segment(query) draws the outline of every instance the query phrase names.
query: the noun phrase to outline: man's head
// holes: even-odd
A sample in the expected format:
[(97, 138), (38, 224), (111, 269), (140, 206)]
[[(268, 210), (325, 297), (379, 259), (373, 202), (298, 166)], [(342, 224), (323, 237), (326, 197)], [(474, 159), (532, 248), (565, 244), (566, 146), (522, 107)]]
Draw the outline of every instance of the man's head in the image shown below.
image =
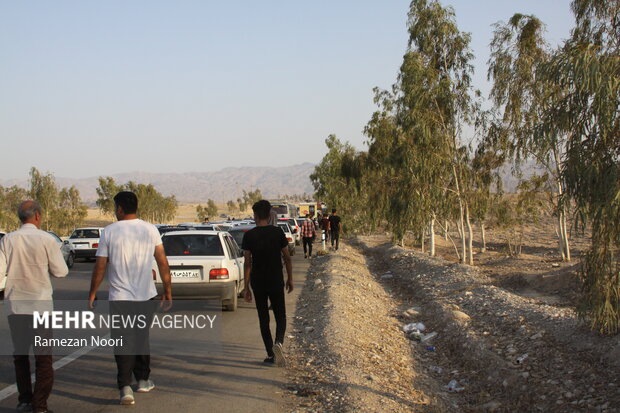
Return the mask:
[(33, 200), (26, 200), (19, 205), (17, 212), (18, 216), (20, 220), (23, 224), (34, 224), (38, 228), (40, 228), (41, 222), (42, 211), (41, 207), (39, 203)]
[(135, 215), (137, 211), (138, 205), (138, 201), (137, 197), (134, 192), (126, 191), (121, 191), (115, 195), (114, 199), (116, 216), (118, 220), (122, 220), (125, 216), (130, 215)]
[(311, 218), (310, 217), (310, 214), (306, 214), (305, 217), (307, 219)]
[(332, 215), (336, 215), (337, 211), (335, 208), (331, 210), (332, 214)]
[(271, 204), (266, 200), (261, 200), (256, 202), (252, 207), (256, 220), (268, 220), (270, 216), (271, 208)]

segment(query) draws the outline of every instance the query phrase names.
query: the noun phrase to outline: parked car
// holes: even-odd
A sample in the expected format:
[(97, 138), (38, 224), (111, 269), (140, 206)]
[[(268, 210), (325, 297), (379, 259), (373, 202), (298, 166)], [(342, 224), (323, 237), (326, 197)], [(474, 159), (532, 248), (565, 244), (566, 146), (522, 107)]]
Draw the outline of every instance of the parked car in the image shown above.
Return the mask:
[(284, 232), (289, 245), (289, 253), (292, 257), (295, 253), (295, 241), (294, 236), (290, 227), (288, 223), (286, 222), (278, 222), (278, 225)]
[(75, 256), (72, 246), (68, 241), (63, 241), (58, 235), (51, 231), (47, 231), (54, 239), (58, 244), (68, 268), (72, 268), (74, 264)]
[[(214, 298), (221, 300), (224, 309), (228, 311), (236, 311), (238, 302), (238, 298), (244, 288), (243, 254), (230, 234), (222, 231), (204, 231), (192, 230), (190, 231), (178, 231), (166, 233), (162, 238), (164, 248), (169, 262), (173, 287), (173, 297), (193, 299)], [(157, 265), (154, 263), (155, 280), (158, 293), (163, 293), (163, 287)]]
[(71, 245), (75, 255), (75, 258), (84, 258), (88, 260), (94, 259), (99, 243), (100, 237), (104, 230), (102, 227), (90, 227), (86, 228), (78, 228), (74, 230), (68, 240)]
[(238, 226), (230, 229), (228, 232), (233, 238), (236, 242), (240, 249), (241, 248), (244, 234), (248, 231), (256, 227), (254, 226), (256, 225), (245, 225), (243, 226)]
[(294, 238), (295, 242), (296, 245), (300, 245), (301, 241), (301, 236), (300, 227), (294, 218), (281, 218), (277, 221), (282, 222), (286, 222), (288, 223)]

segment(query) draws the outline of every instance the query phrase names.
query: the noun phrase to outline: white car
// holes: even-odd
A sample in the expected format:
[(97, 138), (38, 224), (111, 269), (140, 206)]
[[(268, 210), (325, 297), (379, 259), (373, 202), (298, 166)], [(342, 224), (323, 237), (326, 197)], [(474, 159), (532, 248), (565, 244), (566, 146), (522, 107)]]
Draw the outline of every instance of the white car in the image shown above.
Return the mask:
[(295, 253), (295, 246), (296, 244), (295, 239), (289, 224), (287, 222), (279, 221), (278, 226), (282, 229), (285, 234), (287, 241), (288, 241), (289, 253), (292, 257)]
[(72, 246), (68, 241), (63, 241), (58, 235), (51, 231), (47, 231), (54, 239), (58, 244), (68, 268), (72, 268), (74, 264), (75, 256)]
[(76, 258), (84, 258), (88, 260), (95, 258), (96, 252), (99, 245), (100, 236), (105, 229), (102, 227), (89, 227), (85, 228), (78, 228), (74, 230), (68, 240), (74, 252)]
[[(170, 267), (172, 279), (172, 290), (173, 298), (203, 299), (213, 298), (221, 300), (224, 309), (228, 311), (236, 311), (238, 302), (238, 298), (244, 288), (244, 255), (231, 235), (223, 231), (212, 231), (192, 230), (170, 232), (163, 235), (162, 239)], [(163, 286), (156, 263), (153, 267), (156, 286), (159, 294), (163, 293)]]
[[(5, 289), (6, 281), (6, 277), (3, 277), (2, 281), (0, 281), (0, 293), (3, 293)], [(6, 234), (6, 232), (0, 231), (0, 241)]]

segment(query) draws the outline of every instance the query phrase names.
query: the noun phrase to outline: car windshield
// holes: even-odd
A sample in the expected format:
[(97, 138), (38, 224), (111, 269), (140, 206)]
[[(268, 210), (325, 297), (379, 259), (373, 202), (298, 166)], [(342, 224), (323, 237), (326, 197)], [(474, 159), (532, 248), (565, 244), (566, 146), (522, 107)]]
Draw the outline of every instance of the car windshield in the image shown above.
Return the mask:
[(70, 237), (71, 239), (90, 238), (99, 238), (100, 234), (98, 229), (77, 229), (72, 233)]
[(167, 256), (223, 256), (224, 254), (221, 242), (217, 235), (199, 234), (189, 234), (177, 235), (173, 233), (163, 237), (163, 245)]

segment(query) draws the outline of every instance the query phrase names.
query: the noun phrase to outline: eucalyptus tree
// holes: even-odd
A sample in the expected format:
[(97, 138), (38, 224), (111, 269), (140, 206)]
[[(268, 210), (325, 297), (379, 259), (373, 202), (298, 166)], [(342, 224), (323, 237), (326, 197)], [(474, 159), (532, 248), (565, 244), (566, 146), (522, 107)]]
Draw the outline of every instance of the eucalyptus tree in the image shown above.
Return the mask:
[(558, 251), (564, 261), (570, 261), (571, 257), (567, 224), (567, 203), (562, 201), (566, 185), (562, 178), (562, 166), (566, 156), (568, 135), (557, 129), (550, 130), (544, 134), (534, 133), (554, 96), (567, 92), (557, 83), (550, 79), (546, 81), (537, 74), (537, 70), (548, 61), (553, 55), (543, 37), (545, 26), (539, 19), (532, 15), (514, 14), (507, 23), (499, 23), (495, 25), (494, 35), (491, 45), (488, 76), (493, 82), (491, 94), (495, 107), (503, 111), (504, 126), (509, 132), (512, 139), (507, 141), (518, 166), (524, 160), (533, 159), (548, 172), (557, 196), (551, 198), (554, 214), (557, 218)]
[[(421, 153), (426, 156), (424, 168), (432, 177), (421, 176), (422, 180), (434, 187), (441, 186), (441, 182), (450, 182), (450, 186), (442, 189), (452, 192), (458, 201), (462, 256), (461, 260), (473, 265), (473, 255), (465, 240), (465, 228), (467, 224), (470, 242), (473, 236), (469, 219), (469, 207), (464, 179), (468, 166), (463, 155), (465, 150), (463, 144), (463, 126), (471, 122), (477, 109), (472, 99), (473, 89), (471, 83), (473, 68), (471, 62), (473, 55), (469, 46), (470, 35), (459, 30), (457, 25), (453, 8), (443, 7), (438, 1), (412, 0), (408, 17), (409, 47), (401, 73), (405, 108), (415, 109), (410, 111), (404, 110), (405, 122), (410, 121), (412, 126), (405, 129), (411, 130), (420, 142)], [(433, 190), (433, 195), (440, 192)]]
[(0, 229), (4, 231), (11, 231), (17, 229), (21, 224), (18, 218), (17, 213), (18, 206), (28, 197), (28, 193), (26, 189), (14, 185), (10, 187), (4, 187), (0, 185)]
[(582, 217), (589, 222), (592, 232), (591, 247), (583, 259), (582, 272), (584, 298), (580, 313), (589, 318), (593, 327), (604, 333), (617, 333), (620, 326), (620, 61), (620, 0), (576, 0), (571, 3), (577, 23), (570, 40), (547, 61), (538, 68), (537, 77), (540, 81), (557, 85), (552, 91), (544, 107), (544, 115), (534, 132), (536, 139), (545, 139), (551, 135), (560, 134), (567, 137), (567, 149), (562, 171), (567, 193), (576, 203)]
[(37, 168), (32, 167), (29, 173), (29, 180), (30, 186), (28, 195), (39, 203), (43, 211), (43, 221), (42, 225), (46, 230), (50, 230), (52, 223), (50, 218), (53, 211), (56, 207), (58, 200), (58, 188), (55, 182), (55, 178), (51, 173), (43, 174)]

